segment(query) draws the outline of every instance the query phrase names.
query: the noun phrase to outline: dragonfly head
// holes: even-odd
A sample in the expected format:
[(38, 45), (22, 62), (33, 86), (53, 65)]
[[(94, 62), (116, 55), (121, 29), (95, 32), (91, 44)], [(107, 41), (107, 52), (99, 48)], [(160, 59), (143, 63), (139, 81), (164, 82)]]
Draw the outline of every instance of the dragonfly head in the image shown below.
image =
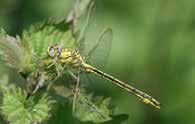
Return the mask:
[(47, 53), (50, 57), (54, 58), (52, 57), (55, 57), (55, 52), (56, 54), (55, 49), (55, 47), (51, 46), (47, 48)]
[(61, 46), (60, 48), (57, 44), (54, 45), (47, 48), (47, 53), (50, 57), (54, 58), (52, 57), (59, 56), (61, 54), (62, 50)]

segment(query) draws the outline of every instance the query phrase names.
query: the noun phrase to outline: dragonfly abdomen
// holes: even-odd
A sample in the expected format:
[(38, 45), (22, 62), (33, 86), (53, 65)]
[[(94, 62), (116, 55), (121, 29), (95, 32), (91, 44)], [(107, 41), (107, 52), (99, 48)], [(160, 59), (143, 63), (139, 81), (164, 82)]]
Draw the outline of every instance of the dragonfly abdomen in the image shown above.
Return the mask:
[(152, 97), (149, 95), (137, 89), (132, 86), (128, 85), (128, 84), (117, 79), (112, 76), (97, 69), (89, 65), (86, 68), (88, 69), (85, 69), (100, 76), (112, 82), (116, 85), (128, 92), (129, 92), (136, 96), (140, 98), (144, 103), (149, 104), (159, 109), (160, 107), (160, 103)]

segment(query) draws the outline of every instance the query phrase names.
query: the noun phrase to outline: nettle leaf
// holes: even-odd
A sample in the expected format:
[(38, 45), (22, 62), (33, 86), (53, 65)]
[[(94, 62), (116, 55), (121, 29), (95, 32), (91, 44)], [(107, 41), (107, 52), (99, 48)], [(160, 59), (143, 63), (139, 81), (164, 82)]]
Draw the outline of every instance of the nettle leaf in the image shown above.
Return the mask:
[(99, 123), (108, 121), (112, 119), (110, 116), (113, 112), (111, 108), (110, 107), (110, 98), (99, 97), (95, 97), (94, 99), (93, 95), (87, 95), (83, 93), (80, 93), (77, 100), (75, 112), (74, 114), (80, 121), (87, 122)]
[(3, 29), (1, 29), (0, 34), (0, 52), (1, 58), (5, 61), (6, 65), (8, 65), (10, 67), (17, 69), (19, 69), (21, 66), (22, 61), (23, 57), (23, 53), (20, 39), (18, 38), (20, 37), (15, 38), (8, 35), (6, 33)]
[(35, 64), (35, 60), (30, 53), (23, 45), (19, 36), (13, 37), (10, 36), (6, 34), (6, 32), (2, 29), (1, 28), (0, 35), (0, 55), (3, 60), (4, 60), (6, 65), (17, 70), (17, 71), (23, 73), (21, 74), (26, 74), (30, 73), (33, 69)]
[(3, 95), (1, 109), (2, 113), (5, 117), (7, 121), (11, 124), (27, 124), (38, 123), (42, 122), (50, 117), (50, 112), (54, 103), (54, 102), (51, 98), (46, 95), (48, 94), (44, 94), (40, 96), (36, 96), (30, 97), (28, 100), (26, 97), (26, 93), (20, 88), (19, 88), (14, 87), (4, 92)]
[(0, 76), (0, 85), (1, 83), (0, 88), (0, 94), (1, 94), (8, 89), (9, 80), (9, 76), (7, 74), (3, 74), (1, 75)]
[(25, 43), (26, 46), (28, 46), (32, 53), (37, 57), (41, 58), (45, 57), (47, 53), (46, 51), (49, 46), (56, 44), (63, 45), (63, 47), (73, 48), (77, 47), (75, 45), (75, 40), (73, 36), (72, 37), (72, 32), (70, 28), (69, 29), (70, 25), (64, 21), (66, 20), (64, 19), (59, 20), (55, 19), (52, 18), (44, 22), (41, 22), (31, 26), (30, 27), (28, 30), (24, 30), (22, 37), (22, 39)]

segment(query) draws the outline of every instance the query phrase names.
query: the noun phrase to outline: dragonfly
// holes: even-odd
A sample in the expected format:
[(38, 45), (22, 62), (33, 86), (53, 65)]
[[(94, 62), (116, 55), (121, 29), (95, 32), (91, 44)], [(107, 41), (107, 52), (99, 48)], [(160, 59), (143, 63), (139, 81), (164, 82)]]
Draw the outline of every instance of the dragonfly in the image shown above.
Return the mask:
[[(78, 40), (79, 45), (77, 46), (80, 48), (67, 48), (60, 44), (54, 44), (49, 46), (46, 51), (47, 51), (47, 59), (43, 62), (47, 65), (47, 69), (53, 66), (56, 66), (55, 67), (57, 74), (56, 78), (54, 80), (59, 78), (64, 70), (65, 70), (69, 71), (72, 76), (76, 79), (76, 87), (74, 92), (73, 107), (73, 112), (74, 110), (74, 105), (76, 100), (76, 96), (77, 96), (79, 91), (78, 90), (80, 80), (79, 76), (79, 72), (83, 72), (87, 74), (91, 73), (99, 76), (106, 80), (110, 81), (111, 82), (115, 85), (119, 87), (123, 90), (128, 92), (128, 93), (132, 94), (140, 99), (143, 103), (148, 104), (158, 109), (160, 109), (160, 103), (155, 99), (151, 96), (132, 86), (127, 83), (120, 80), (109, 74), (102, 71), (91, 64), (90, 65), (86, 59), (87, 58), (83, 53), (83, 42), (82, 38), (84, 34), (86, 34), (87, 29), (89, 22), (90, 17), (91, 9), (93, 5), (93, 2), (91, 3), (87, 18), (87, 22), (77, 40)], [(112, 41), (111, 40), (113, 35), (112, 33), (112, 29), (108, 28), (107, 28), (101, 32), (99, 37), (97, 41), (98, 41), (93, 49), (88, 52), (89, 56), (93, 55), (95, 49), (95, 52), (101, 52), (96, 50), (97, 49), (101, 47), (108, 47), (103, 49), (107, 49), (111, 46), (106, 46), (107, 43)], [(78, 70), (78, 72), (77, 76), (70, 72), (71, 68), (72, 69)], [(34, 93), (42, 86), (37, 86), (33, 92)], [(95, 55), (94, 58), (98, 58), (104, 55), (98, 55), (100, 56)]]
[[(61, 64), (64, 65), (65, 68), (70, 68), (78, 70), (82, 72), (88, 73), (92, 73), (97, 75), (111, 82), (125, 91), (134, 95), (139, 98), (140, 98), (140, 100), (146, 104), (148, 104), (158, 109), (160, 109), (160, 103), (155, 99), (151, 96), (126, 83), (106, 73), (95, 67), (90, 64), (87, 63), (85, 58), (81, 53), (81, 52), (75, 49), (69, 48), (64, 48), (57, 44), (55, 44), (53, 45), (48, 47), (47, 49), (47, 53), (51, 60), (53, 60), (53, 61)], [(105, 36), (103, 35), (111, 33), (112, 30), (110, 29), (105, 29), (107, 30), (103, 31), (102, 39), (104, 39)]]

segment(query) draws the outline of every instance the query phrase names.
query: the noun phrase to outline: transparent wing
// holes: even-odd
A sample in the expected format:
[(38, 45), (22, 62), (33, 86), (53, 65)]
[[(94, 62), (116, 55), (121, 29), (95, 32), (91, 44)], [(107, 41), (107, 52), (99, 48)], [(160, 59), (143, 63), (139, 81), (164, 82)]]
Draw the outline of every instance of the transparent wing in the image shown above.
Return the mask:
[(89, 58), (88, 59), (90, 64), (95, 65), (98, 67), (101, 67), (105, 65), (107, 61), (107, 59), (109, 55), (111, 47), (113, 37), (113, 33), (111, 28), (105, 28), (100, 34), (98, 38), (97, 39), (96, 44), (90, 49), (89, 50), (88, 54)]
[(85, 21), (86, 21), (84, 24), (77, 37), (77, 47), (78, 51), (80, 51), (83, 55), (87, 54), (85, 52), (85, 38), (89, 27), (91, 23), (91, 18), (92, 10), (94, 6), (94, 0), (91, 0), (91, 3), (90, 3), (88, 8), (87, 17)]
[[(77, 25), (77, 22), (85, 12), (88, 7), (92, 1), (95, 1), (93, 0), (76, 0), (72, 10), (70, 11), (67, 17), (66, 22), (70, 23), (74, 23), (72, 24), (75, 26)], [(76, 22), (76, 25), (74, 25), (75, 24)]]
[[(82, 26), (82, 27), (76, 37), (77, 37), (77, 49), (83, 56), (88, 57), (88, 62), (94, 64), (98, 66), (104, 66), (107, 60), (111, 46), (113, 36), (112, 31), (112, 29), (108, 28), (106, 28), (102, 31), (101, 31), (99, 36), (96, 38), (94, 37), (98, 36), (96, 34), (94, 35), (95, 30), (98, 31), (96, 30), (100, 31), (102, 24), (99, 25), (97, 21), (98, 19), (95, 15), (93, 11), (97, 11), (96, 10), (94, 6), (94, 0), (92, 0), (86, 4), (85, 3), (85, 8), (88, 8), (87, 15), (86, 19), (84, 19), (85, 23)], [(78, 21), (81, 21), (82, 23), (82, 19)], [(92, 18), (92, 14), (93, 12), (93, 16)], [(77, 26), (78, 28), (78, 25)]]

